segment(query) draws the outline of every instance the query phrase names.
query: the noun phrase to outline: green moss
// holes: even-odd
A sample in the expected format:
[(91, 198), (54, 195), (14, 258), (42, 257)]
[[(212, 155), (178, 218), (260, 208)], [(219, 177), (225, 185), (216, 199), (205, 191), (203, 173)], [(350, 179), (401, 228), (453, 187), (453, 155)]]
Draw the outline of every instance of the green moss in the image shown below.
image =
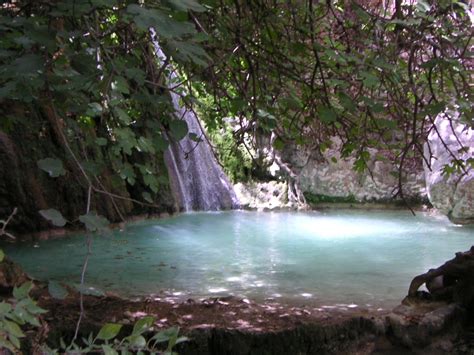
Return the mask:
[(358, 201), (352, 193), (348, 196), (330, 196), (322, 194), (315, 194), (308, 192), (304, 193), (306, 200), (309, 204), (328, 204), (332, 203), (337, 204), (356, 204), (360, 206), (365, 206), (367, 207), (371, 205), (376, 206), (390, 206), (396, 208), (407, 208), (407, 205), (413, 208), (416, 208), (420, 206), (425, 206), (432, 207), (427, 197), (409, 197), (405, 200), (401, 200), (400, 198), (387, 198)]
[(348, 196), (332, 196), (321, 194), (314, 194), (309, 192), (305, 192), (304, 195), (307, 202), (311, 204), (324, 203), (353, 203), (358, 202), (353, 194), (351, 194)]

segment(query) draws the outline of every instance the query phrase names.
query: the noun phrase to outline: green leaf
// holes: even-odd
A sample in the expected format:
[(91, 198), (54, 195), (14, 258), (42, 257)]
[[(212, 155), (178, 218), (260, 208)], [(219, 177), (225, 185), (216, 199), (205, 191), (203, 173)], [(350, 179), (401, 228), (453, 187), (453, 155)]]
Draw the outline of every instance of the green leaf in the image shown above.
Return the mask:
[(148, 192), (143, 192), (142, 195), (143, 199), (148, 202), (151, 203), (153, 203), (154, 202), (150, 193)]
[(276, 128), (277, 122), (275, 118), (272, 114), (265, 111), (266, 110), (258, 109), (257, 111), (257, 115), (261, 118), (260, 123), (262, 127), (270, 131)]
[(136, 322), (133, 328), (132, 335), (137, 335), (141, 334), (145, 331), (147, 330), (153, 325), (155, 318), (151, 316), (147, 316), (142, 318)]
[(130, 93), (129, 87), (127, 81), (124, 77), (119, 76), (118, 75), (112, 83), (112, 89), (121, 93), (128, 94)]
[(85, 224), (87, 230), (91, 231), (92, 232), (98, 231), (102, 231), (107, 229), (110, 223), (105, 217), (101, 216), (98, 215), (92, 212), (87, 213), (89, 214), (79, 216), (79, 220), (83, 223)]
[(362, 72), (361, 75), (363, 79), (363, 83), (366, 87), (370, 88), (374, 87), (379, 84), (379, 80), (376, 76), (369, 72)]
[(153, 139), (153, 143), (156, 149), (163, 152), (168, 148), (169, 144), (168, 141), (162, 136), (160, 135)]
[(337, 119), (337, 115), (336, 113), (332, 108), (328, 107), (321, 107), (318, 111), (319, 118), (320, 118), (323, 123), (331, 123), (336, 121)]
[(40, 210), (39, 212), (42, 217), (50, 221), (54, 226), (63, 227), (67, 222), (67, 220), (63, 217), (61, 213), (55, 209), (49, 209), (45, 210)]
[(120, 324), (106, 323), (100, 330), (97, 336), (98, 339), (103, 340), (110, 340), (117, 336), (120, 331), (122, 327), (122, 325)]
[(283, 150), (285, 146), (285, 144), (283, 140), (281, 138), (277, 137), (274, 141), (273, 143), (273, 147), (278, 150)]
[(137, 142), (135, 134), (129, 127), (125, 127), (123, 128), (115, 128), (114, 130), (114, 134), (115, 132), (117, 142), (123, 152), (128, 155), (131, 155), (132, 151), (132, 149), (136, 146)]
[(133, 335), (129, 337), (130, 346), (134, 348), (144, 348), (146, 345), (146, 339), (141, 335)]
[(138, 150), (142, 152), (155, 154), (155, 148), (151, 140), (143, 136), (141, 136), (137, 141)]
[[(9, 334), (8, 339), (9, 337), (10, 342), (18, 349), (20, 349), (21, 346), (20, 341), (17, 336), (13, 335), (14, 334)], [(13, 324), (15, 324), (14, 322)]]
[(19, 75), (37, 74), (43, 67), (44, 61), (41, 56), (34, 54), (27, 54), (23, 56), (16, 59), (13, 63), (14, 67), (12, 69)]
[(102, 351), (103, 351), (105, 355), (118, 355), (118, 352), (114, 349), (108, 345), (102, 345)]
[(35, 326), (39, 327), (40, 325), (39, 320), (28, 311), (22, 307), (20, 307), (17, 305), (11, 318), (17, 323), (19, 324), (23, 324), (28, 323), (34, 326)]
[(85, 115), (92, 117), (96, 117), (101, 115), (103, 111), (103, 110), (102, 106), (98, 103), (94, 102), (88, 104), (88, 108), (86, 111)]
[(88, 161), (82, 162), (82, 165), (85, 171), (89, 174), (96, 176), (100, 175), (102, 170), (102, 165), (99, 163), (90, 160)]
[(97, 145), (102, 146), (106, 146), (107, 144), (107, 139), (102, 137), (97, 137), (95, 141)]
[(6, 98), (10, 96), (15, 90), (16, 89), (16, 85), (15, 82), (11, 81), (1, 85), (3, 86), (1, 87), (0, 88), (0, 99)]
[[(3, 323), (5, 327), (5, 330), (10, 334), (18, 338), (24, 337), (25, 336), (18, 324), (17, 324), (14, 322), (6, 320), (3, 320)], [(9, 336), (10, 340), (12, 339)]]
[(33, 42), (29, 37), (23, 36), (21, 36), (14, 39), (14, 42), (26, 48), (27, 49), (31, 48), (32, 44), (34, 44), (34, 40)]
[(446, 109), (446, 103), (444, 102), (435, 102), (430, 104), (425, 107), (425, 112), (430, 115), (435, 116)]
[(33, 287), (33, 283), (30, 281), (28, 281), (24, 283), (19, 287), (14, 287), (13, 292), (13, 296), (18, 300), (24, 299), (27, 298), (30, 291)]
[(416, 7), (419, 11), (423, 12), (427, 12), (430, 11), (431, 7), (426, 1), (422, 0), (418, 0), (416, 3)]
[(186, 11), (186, 12), (190, 10), (197, 12), (202, 12), (206, 11), (206, 8), (199, 4), (197, 1), (193, 0), (166, 0), (167, 4), (168, 3), (175, 8), (182, 11)]
[(133, 16), (133, 19), (138, 28), (144, 31), (148, 31), (150, 27), (154, 27), (161, 37), (169, 39), (174, 38), (179, 38), (185, 35), (194, 34), (196, 31), (194, 27), (191, 23), (187, 23), (179, 22), (174, 20), (162, 11), (158, 9), (151, 9), (134, 4), (132, 4), (127, 7), (127, 12)]
[(149, 174), (143, 176), (144, 183), (155, 193), (158, 193), (158, 189), (159, 185), (157, 178), (153, 175)]
[(12, 308), (11, 304), (5, 302), (1, 302), (0, 305), (0, 315), (4, 316), (12, 310)]
[(35, 301), (34, 301), (30, 298), (28, 298), (24, 301), (26, 301), (24, 305), (27, 311), (32, 314), (34, 315), (47, 313), (48, 311), (38, 306)]
[(178, 337), (175, 342), (175, 346), (176, 345), (180, 343), (185, 342), (190, 340), (189, 338), (185, 336), (180, 336), (182, 337)]
[(341, 91), (338, 95), (339, 99), (340, 102), (343, 107), (349, 111), (355, 111), (356, 109), (356, 105), (350, 96), (342, 92)]
[(60, 300), (64, 299), (68, 296), (68, 292), (59, 282), (55, 281), (50, 281), (48, 284), (48, 291), (51, 296), (56, 299), (60, 299)]
[(52, 177), (57, 177), (63, 175), (65, 175), (65, 171), (61, 160), (57, 159), (49, 158), (48, 158), (37, 161), (37, 166), (42, 170), (46, 172)]
[(180, 140), (184, 138), (187, 135), (188, 131), (188, 126), (185, 120), (179, 120), (175, 119), (177, 120), (172, 120), (169, 125), (170, 127), (171, 132), (173, 136), (176, 140)]
[(129, 68), (125, 70), (125, 75), (130, 79), (132, 79), (136, 81), (138, 85), (143, 85), (145, 81), (146, 75), (144, 71), (138, 68)]
[(385, 109), (385, 108), (382, 103), (377, 102), (375, 103), (371, 106), (371, 108), (372, 112), (376, 113), (380, 113), (384, 111)]
[(157, 343), (167, 342), (168, 341), (172, 338), (177, 336), (179, 331), (179, 327), (172, 327), (167, 329), (166, 329), (155, 334), (151, 339)]
[(127, 181), (130, 185), (134, 185), (135, 183), (136, 175), (133, 166), (128, 163), (126, 163), (120, 168), (119, 173), (121, 178)]
[(189, 139), (190, 139), (195, 142), (197, 143), (202, 141), (202, 140), (196, 133), (190, 132), (188, 135)]
[(0, 249), (0, 261), (1, 263), (4, 259), (5, 255), (2, 249)]
[(3, 334), (0, 334), (0, 349), (4, 348), (8, 349), (14, 353), (15, 353), (15, 346), (9, 341), (5, 338)]
[(171, 53), (176, 60), (186, 62), (191, 62), (202, 67), (206, 67), (210, 58), (204, 49), (200, 44), (190, 42), (189, 40), (185, 41), (176, 41), (170, 40), (165, 46)]
[(126, 111), (118, 107), (114, 107), (114, 110), (122, 124), (128, 125), (131, 123), (131, 119), (129, 115), (128, 115)]
[(380, 128), (384, 128), (393, 129), (397, 128), (397, 122), (393, 120), (387, 119), (376, 119), (375, 121)]
[(170, 338), (168, 342), (168, 346), (166, 350), (169, 352), (171, 352), (173, 347), (175, 346), (178, 338), (179, 331), (179, 327), (172, 327), (167, 330), (170, 336)]

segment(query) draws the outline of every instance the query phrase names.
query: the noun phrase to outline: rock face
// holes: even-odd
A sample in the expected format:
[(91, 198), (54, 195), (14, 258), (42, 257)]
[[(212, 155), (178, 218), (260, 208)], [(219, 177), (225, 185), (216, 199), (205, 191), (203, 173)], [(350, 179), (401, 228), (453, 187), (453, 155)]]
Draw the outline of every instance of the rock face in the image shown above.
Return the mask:
[(413, 305), (409, 306), (405, 305), (401, 305), (395, 308), (386, 318), (388, 335), (393, 342), (401, 344), (409, 348), (421, 348), (430, 345), (430, 343), (436, 344), (434, 340), (436, 336), (445, 337), (443, 347), (448, 347), (447, 351), (453, 350), (448, 338), (453, 338), (461, 331), (466, 315), (465, 310), (457, 304), (427, 303), (428, 304)]
[(285, 182), (269, 181), (271, 182), (251, 183), (246, 184), (240, 183), (234, 185), (235, 192), (242, 208), (261, 210), (269, 210), (285, 208), (294, 208), (297, 206), (288, 197), (288, 184)]
[[(303, 192), (315, 195), (349, 199), (357, 201), (364, 201), (385, 202), (392, 199), (398, 188), (397, 166), (387, 161), (375, 160), (376, 155), (382, 156), (383, 153), (373, 149), (369, 151), (371, 158), (368, 164), (370, 172), (358, 173), (353, 169), (355, 157), (342, 158), (340, 154), (340, 141), (334, 138), (332, 147), (321, 154), (310, 150), (304, 151), (288, 148), (282, 152), (282, 159), (290, 164), (298, 176), (299, 186)], [(426, 196), (422, 165), (414, 163), (405, 167), (405, 179), (403, 183), (403, 191), (405, 198), (421, 200)]]
[(451, 123), (445, 114), (441, 114), (436, 118), (435, 123), (436, 130), (432, 130), (424, 147), (424, 153), (426, 161), (429, 162), (430, 166), (425, 162), (424, 166), (425, 170), (426, 186), (430, 202), (439, 210), (450, 218), (453, 222), (461, 224), (474, 223), (474, 169), (469, 165), (464, 171), (452, 173), (451, 175), (442, 174), (445, 166), (451, 163), (454, 158), (464, 160), (474, 157), (474, 130), (466, 126), (459, 122), (457, 113), (450, 113)]
[(323, 324), (302, 324), (292, 329), (269, 332), (248, 332), (236, 330), (213, 328), (215, 329), (196, 330), (187, 335), (193, 340), (184, 343), (177, 349), (180, 354), (210, 354), (214, 355), (227, 354), (237, 355), (266, 354), (282, 355), (291, 354), (347, 354), (356, 353), (360, 345), (381, 335), (375, 320), (364, 317), (354, 317), (345, 321)]

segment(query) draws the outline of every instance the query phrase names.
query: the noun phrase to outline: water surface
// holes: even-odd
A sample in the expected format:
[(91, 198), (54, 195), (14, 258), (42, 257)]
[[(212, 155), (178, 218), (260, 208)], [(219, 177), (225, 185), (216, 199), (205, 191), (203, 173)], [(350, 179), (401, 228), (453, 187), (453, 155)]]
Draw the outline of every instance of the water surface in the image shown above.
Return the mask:
[[(395, 306), (404, 297), (411, 279), (453, 257), (455, 252), (466, 250), (474, 243), (474, 228), (451, 225), (446, 218), (419, 213), (414, 217), (407, 211), (376, 212), (350, 211), (307, 212), (253, 212), (233, 211), (213, 213), (191, 213), (160, 220), (149, 220), (129, 225), (124, 231), (114, 231), (104, 236), (94, 236), (91, 257), (87, 274), (87, 283), (103, 290), (111, 290), (127, 296), (158, 294), (185, 297), (204, 297), (226, 295), (245, 297), (260, 301), (271, 297), (284, 303), (335, 306), (347, 305), (374, 308)], [(13, 245), (5, 247), (7, 253), (36, 278), (78, 283), (85, 249), (85, 236), (71, 236), (63, 239)]]

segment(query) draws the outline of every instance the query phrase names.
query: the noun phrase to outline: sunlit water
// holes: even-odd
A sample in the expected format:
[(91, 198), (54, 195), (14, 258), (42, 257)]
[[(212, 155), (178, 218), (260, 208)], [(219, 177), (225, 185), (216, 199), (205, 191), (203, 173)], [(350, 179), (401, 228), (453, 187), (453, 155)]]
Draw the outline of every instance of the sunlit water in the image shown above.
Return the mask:
[[(452, 258), (457, 251), (467, 250), (474, 242), (474, 228), (451, 225), (446, 218), (418, 214), (415, 218), (408, 211), (386, 212), (333, 211), (327, 212), (284, 212), (266, 213), (234, 211), (215, 213), (193, 213), (160, 220), (150, 220), (129, 225), (125, 231), (115, 231), (105, 236), (94, 236), (91, 256), (87, 273), (87, 283), (103, 290), (111, 290), (127, 296), (144, 295), (175, 295), (183, 298), (233, 295), (261, 301), (270, 297), (284, 303), (322, 305), (347, 305), (372, 308), (394, 306), (403, 298), (413, 277)], [(22, 244), (4, 247), (9, 255), (36, 278), (78, 283), (86, 248), (84, 236), (71, 236), (64, 239)]]

